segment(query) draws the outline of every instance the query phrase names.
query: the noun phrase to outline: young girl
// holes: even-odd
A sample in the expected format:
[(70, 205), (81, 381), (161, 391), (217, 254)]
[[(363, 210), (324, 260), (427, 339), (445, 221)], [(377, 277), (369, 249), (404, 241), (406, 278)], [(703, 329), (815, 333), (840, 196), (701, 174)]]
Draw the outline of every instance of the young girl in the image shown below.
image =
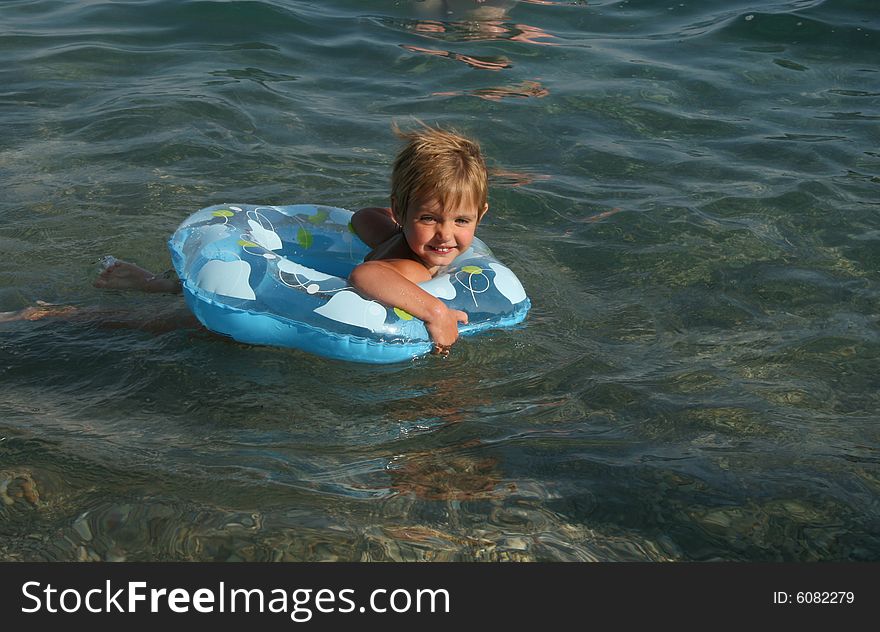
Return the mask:
[[(488, 180), (487, 170), (477, 143), (456, 133), (424, 125), (411, 133), (394, 130), (406, 143), (395, 159), (391, 179), (391, 206), (387, 208), (371, 207), (358, 210), (352, 218), (352, 227), (360, 238), (373, 249), (350, 276), (350, 283), (364, 295), (389, 306), (402, 309), (423, 321), (435, 345), (434, 352), (445, 356), (458, 337), (458, 323), (468, 323), (467, 313), (449, 308), (441, 301), (417, 286), (435, 276), (471, 246), (477, 226), (487, 210)], [(104, 269), (94, 283), (95, 287), (165, 293), (180, 293), (180, 282), (172, 271), (158, 275), (131, 263), (105, 256)], [(41, 304), (16, 312), (0, 314), (0, 320), (33, 320), (76, 313), (74, 308)], [(192, 326), (196, 320), (189, 315), (180, 321), (180, 326)]]
[(467, 323), (467, 313), (450, 309), (442, 302), (416, 285), (434, 277), (471, 245), (476, 228), (487, 210), (488, 179), (486, 167), (477, 143), (455, 133), (424, 126), (418, 130), (407, 133), (396, 132), (408, 142), (396, 157), (391, 178), (391, 208), (363, 208), (353, 215), (352, 225), (356, 233), (373, 250), (350, 276), (351, 283), (363, 294), (387, 305), (400, 307), (423, 321), (435, 345), (435, 352), (446, 355), (458, 336), (458, 323)]

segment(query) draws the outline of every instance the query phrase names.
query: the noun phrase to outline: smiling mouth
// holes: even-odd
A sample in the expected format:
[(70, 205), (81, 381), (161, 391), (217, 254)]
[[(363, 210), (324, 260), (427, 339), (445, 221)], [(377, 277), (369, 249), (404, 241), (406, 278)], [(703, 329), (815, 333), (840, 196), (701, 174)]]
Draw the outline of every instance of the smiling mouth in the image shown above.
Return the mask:
[(429, 244), (428, 249), (439, 254), (447, 254), (454, 249), (451, 247), (446, 247), (430, 246)]

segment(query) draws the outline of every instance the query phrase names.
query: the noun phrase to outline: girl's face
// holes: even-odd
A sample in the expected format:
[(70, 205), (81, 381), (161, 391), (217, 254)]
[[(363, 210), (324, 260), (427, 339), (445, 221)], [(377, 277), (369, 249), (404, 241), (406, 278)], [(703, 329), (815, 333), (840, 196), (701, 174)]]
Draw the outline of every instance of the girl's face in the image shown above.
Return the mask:
[(415, 196), (410, 202), (403, 225), (403, 233), (410, 249), (433, 275), (441, 267), (449, 264), (458, 256), (469, 248), (473, 240), (476, 228), (483, 214), (489, 207), (485, 204), (483, 209), (478, 209), (475, 202), (465, 198), (454, 208), (445, 208), (434, 195), (425, 196)]

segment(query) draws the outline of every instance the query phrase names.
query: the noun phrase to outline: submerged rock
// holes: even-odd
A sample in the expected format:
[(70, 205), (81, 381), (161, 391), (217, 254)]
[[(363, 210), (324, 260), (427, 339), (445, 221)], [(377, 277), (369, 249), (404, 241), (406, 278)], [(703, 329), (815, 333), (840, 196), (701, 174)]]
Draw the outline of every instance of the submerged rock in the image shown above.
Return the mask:
[(27, 503), (35, 507), (39, 506), (40, 498), (36, 483), (33, 478), (31, 472), (24, 470), (19, 471), (3, 470), (0, 473), (0, 503), (7, 506), (13, 505), (17, 499), (22, 499)]

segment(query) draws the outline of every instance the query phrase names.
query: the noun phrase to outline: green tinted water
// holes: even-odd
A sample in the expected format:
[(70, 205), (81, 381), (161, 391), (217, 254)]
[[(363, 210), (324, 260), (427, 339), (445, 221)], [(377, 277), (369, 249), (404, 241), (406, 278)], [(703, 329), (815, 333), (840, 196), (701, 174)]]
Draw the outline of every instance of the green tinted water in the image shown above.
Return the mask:
[(479, 234), (520, 277), (535, 305), (524, 328), (463, 340), (446, 362), (430, 358), (399, 366), (373, 367), (329, 361), (296, 352), (234, 345), (191, 331), (147, 332), (102, 324), (102, 318), (0, 324), (0, 556), (4, 559), (387, 560), (857, 560), (878, 558), (878, 355), (880, 120), (880, 22), (867, 1), (506, 3), (470, 14), (474, 2), (451, 3), (449, 15), (430, 2), (171, 1), (109, 2), (14, 0), (0, 4), (0, 253), (0, 311), (22, 308), (38, 299), (157, 318), (181, 309), (179, 299), (92, 289), (97, 257), (109, 253), (161, 270), (170, 265), (164, 241), (187, 214), (212, 203), (316, 203), (353, 208), (386, 203), (389, 164), (397, 150), (390, 123), (419, 119), (456, 127), (479, 138), (494, 170), (489, 214)]

